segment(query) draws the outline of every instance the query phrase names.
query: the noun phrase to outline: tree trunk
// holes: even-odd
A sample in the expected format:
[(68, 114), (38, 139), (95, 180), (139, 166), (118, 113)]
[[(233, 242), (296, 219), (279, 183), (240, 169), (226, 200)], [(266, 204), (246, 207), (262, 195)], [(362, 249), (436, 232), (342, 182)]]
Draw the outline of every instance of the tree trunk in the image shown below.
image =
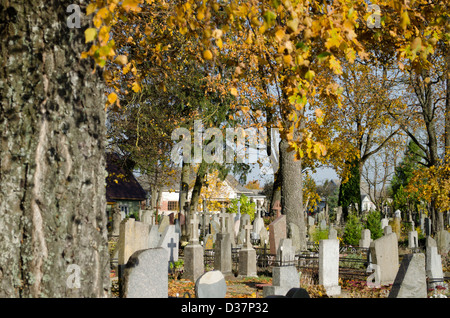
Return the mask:
[(187, 227), (188, 229), (187, 217), (185, 214), (184, 208), (185, 204), (188, 200), (189, 185), (190, 179), (190, 163), (183, 162), (181, 176), (180, 190), (179, 205), (179, 210), (180, 216), (182, 213), (185, 217), (185, 223), (181, 225), (181, 230), (182, 238), (185, 239), (187, 238)]
[(303, 199), (302, 164), (302, 160), (295, 160), (295, 156), (294, 151), (288, 152), (288, 143), (286, 140), (282, 139), (280, 143), (280, 162), (282, 169), (282, 177), (281, 200), (282, 211), (286, 216), (286, 221), (288, 229), (291, 222), (297, 225), (300, 231), (300, 244), (299, 248), (302, 250), (306, 250), (306, 229), (303, 211)]
[(0, 127), (1, 133), (0, 166), (0, 297), (108, 297), (110, 289), (105, 187), (105, 134), (104, 89), (100, 72), (93, 73), (92, 60), (80, 60), (80, 53), (88, 49), (84, 37), (87, 18), (81, 19), (81, 28), (68, 28), (66, 8), (74, 1), (34, 0), (0, 0), (0, 31), (2, 37), (0, 59), (0, 99)]

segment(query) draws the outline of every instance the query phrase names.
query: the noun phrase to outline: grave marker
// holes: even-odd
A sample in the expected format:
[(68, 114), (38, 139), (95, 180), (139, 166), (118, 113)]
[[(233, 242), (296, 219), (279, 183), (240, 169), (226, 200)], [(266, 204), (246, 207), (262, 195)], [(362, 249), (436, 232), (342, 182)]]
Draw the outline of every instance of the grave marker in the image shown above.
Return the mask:
[(388, 298), (427, 298), (427, 288), (425, 270), (425, 257), (423, 253), (416, 253), (414, 254), (410, 254), (404, 255), (403, 259), (390, 291)]
[(339, 295), (341, 292), (341, 288), (338, 281), (339, 279), (339, 240), (328, 240), (321, 240), (319, 243), (319, 284), (324, 286), (325, 289), (328, 296)]

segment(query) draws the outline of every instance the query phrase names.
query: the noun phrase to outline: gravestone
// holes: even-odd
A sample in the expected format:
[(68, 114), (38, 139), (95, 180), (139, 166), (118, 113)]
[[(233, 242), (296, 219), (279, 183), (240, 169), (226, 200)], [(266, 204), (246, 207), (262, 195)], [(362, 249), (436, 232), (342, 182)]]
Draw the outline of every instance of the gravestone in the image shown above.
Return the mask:
[(309, 294), (306, 289), (302, 288), (291, 288), (288, 292), (285, 297), (288, 298), (310, 298)]
[(436, 286), (440, 286), (444, 287), (444, 276), (442, 266), (442, 261), (441, 256), (438, 252), (437, 247), (430, 244), (426, 246), (426, 262), (425, 267), (426, 271), (426, 275), (428, 279), (428, 288), (435, 288)]
[(398, 269), (399, 265), (398, 246), (397, 235), (394, 233), (390, 233), (373, 241), (370, 245), (370, 254), (372, 258), (372, 262), (378, 265), (380, 270), (380, 285), (386, 285), (391, 284), (394, 282)]
[(326, 230), (327, 226), (325, 218), (324, 220), (323, 218), (320, 222), (320, 230)]
[(257, 277), (256, 254), (256, 250), (252, 246), (250, 238), (250, 233), (253, 227), (251, 224), (247, 224), (244, 228), (246, 234), (246, 238), (245, 243), (239, 252), (239, 275), (242, 276), (253, 277)]
[(281, 211), (282, 209), (281, 204), (279, 200), (277, 200), (274, 204), (274, 205), (272, 209), (273, 210), (275, 211), (275, 217), (277, 218), (281, 216)]
[(385, 236), (393, 233), (392, 231), (392, 227), (389, 225), (388, 225), (385, 227), (384, 228), (383, 232)]
[(120, 234), (120, 225), (122, 218), (120, 213), (120, 209), (118, 206), (118, 204), (117, 204), (113, 207), (112, 212), (112, 216), (111, 231), (111, 235), (114, 236), (119, 236)]
[(418, 232), (416, 231), (410, 231), (408, 234), (408, 247), (411, 249), (418, 248)]
[(148, 248), (155, 248), (159, 246), (159, 241), (161, 237), (161, 235), (159, 232), (159, 226), (157, 225), (150, 225), (149, 235), (148, 244)]
[(361, 238), (359, 242), (359, 247), (365, 248), (369, 248), (372, 241), (371, 237), (371, 233), (369, 229), (363, 229), (361, 232)]
[(290, 239), (281, 239), (280, 242), (277, 252), (277, 256), (276, 258), (280, 265), (281, 266), (285, 266), (296, 265), (294, 264), (295, 258), (295, 248), (292, 244), (292, 240)]
[(441, 230), (436, 233), (435, 237), (437, 245), (438, 253), (442, 255), (447, 255), (449, 251), (450, 245), (450, 233), (446, 230)]
[(300, 277), (298, 272), (295, 266), (279, 266), (277, 267), (273, 267), (272, 277), (272, 285), (263, 287), (263, 297), (267, 297), (275, 295), (285, 296), (292, 288), (300, 288)]
[(407, 254), (403, 256), (403, 259), (390, 291), (388, 298), (427, 298), (427, 288), (425, 270), (425, 255), (422, 253), (415, 253), (413, 254)]
[(337, 241), (338, 237), (337, 234), (337, 230), (333, 227), (330, 226), (329, 230), (328, 239), (336, 239)]
[(126, 264), (124, 270), (121, 289), (121, 297), (126, 298), (168, 298), (168, 282), (167, 251), (162, 248), (152, 248), (150, 249), (140, 250), (133, 253)]
[(263, 247), (266, 243), (266, 246), (269, 242), (269, 234), (266, 228), (267, 227), (262, 227), (260, 231), (260, 246)]
[(154, 215), (153, 211), (149, 210), (143, 210), (141, 216), (140, 220), (144, 223), (152, 225), (154, 224)]
[(315, 221), (314, 217), (310, 216), (308, 216), (308, 226), (313, 226), (315, 225)]
[(198, 233), (198, 219), (197, 214), (194, 214), (190, 221), (191, 231), (192, 235), (188, 245), (184, 249), (184, 277), (194, 282), (204, 273), (204, 260), (203, 256), (204, 254), (203, 247), (199, 244)]
[(269, 235), (270, 253), (275, 255), (278, 249), (279, 242), (282, 238), (286, 238), (286, 217), (285, 215), (281, 215), (273, 221), (269, 226)]
[(120, 276), (120, 269), (127, 263), (130, 256), (136, 251), (141, 250), (148, 249), (149, 231), (150, 225), (137, 221), (133, 218), (129, 218), (123, 220), (120, 225), (120, 232), (118, 244), (119, 244), (118, 258), (119, 272)]
[(163, 233), (162, 233), (158, 246), (163, 248), (167, 251), (168, 255), (168, 260), (166, 260), (170, 263), (178, 261), (178, 255), (179, 237), (177, 233), (175, 231), (175, 225), (168, 225)]
[(389, 225), (389, 219), (385, 217), (386, 218), (381, 219), (381, 228), (383, 231), (385, 227)]
[(214, 239), (212, 234), (207, 234), (204, 239), (204, 246), (205, 250), (210, 250), (214, 248)]
[(159, 232), (162, 234), (170, 224), (170, 220), (169, 216), (165, 215), (162, 215), (161, 218), (159, 225)]
[(227, 287), (224, 275), (218, 270), (212, 270), (214, 271), (209, 271), (200, 276), (197, 280), (195, 284), (195, 294), (196, 298), (225, 298), (227, 290)]
[(230, 236), (230, 240), (233, 248), (234, 247), (236, 246), (234, 228), (234, 215), (232, 214), (227, 213), (227, 218), (225, 219), (226, 223), (226, 234), (227, 232)]
[[(397, 234), (397, 239), (400, 238), (401, 230), (401, 218), (399, 217), (394, 217), (392, 227), (392, 231)], [(398, 215), (400, 212), (397, 210), (396, 214)]]
[(220, 271), (223, 275), (227, 276), (232, 274), (232, 251), (230, 235), (227, 233), (218, 233), (216, 239), (214, 251), (214, 268)]
[(319, 284), (324, 286), (324, 287), (328, 296), (340, 295), (341, 291), (338, 280), (339, 280), (339, 240), (328, 240), (321, 240), (319, 243)]
[(264, 226), (264, 221), (258, 213), (257, 216), (254, 221), (253, 224), (252, 232), (254, 233), (254, 238), (257, 240), (261, 239), (260, 238), (260, 232), (261, 230)]

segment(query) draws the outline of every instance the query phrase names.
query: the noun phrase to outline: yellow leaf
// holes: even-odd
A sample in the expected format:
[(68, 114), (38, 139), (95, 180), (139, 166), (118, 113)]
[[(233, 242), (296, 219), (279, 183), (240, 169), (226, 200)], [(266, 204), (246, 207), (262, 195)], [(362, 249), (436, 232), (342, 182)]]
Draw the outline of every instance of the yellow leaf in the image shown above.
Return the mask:
[(135, 81), (132, 85), (132, 90), (137, 93), (138, 92), (142, 91), (141, 90), (140, 85), (136, 82)]
[(89, 28), (85, 30), (85, 43), (88, 43), (94, 40), (97, 34), (97, 29), (95, 28)]
[(124, 8), (126, 12), (131, 11), (139, 12), (141, 9), (139, 6), (139, 5), (141, 1), (139, 0), (124, 0), (122, 4), (122, 8)]
[(118, 97), (116, 93), (113, 92), (109, 94), (107, 98), (107, 99), (109, 103), (110, 104), (112, 104), (116, 101)]
[(115, 62), (120, 65), (126, 65), (128, 61), (127, 56), (125, 55), (120, 55), (116, 57)]
[(87, 6), (86, 11), (86, 15), (89, 15), (95, 11), (97, 7), (97, 4), (95, 3), (91, 3)]
[(213, 56), (211, 51), (209, 50), (205, 50), (203, 53), (203, 58), (206, 60), (212, 60)]
[(230, 94), (232, 94), (234, 96), (238, 96), (238, 94), (237, 89), (233, 87), (233, 88), (230, 89)]
[(281, 42), (285, 34), (285, 33), (284, 29), (281, 28), (277, 30), (275, 34), (276, 39), (280, 42)]
[(314, 78), (315, 74), (315, 72), (311, 70), (310, 69), (307, 73), (306, 71), (305, 78), (306, 80), (310, 81)]

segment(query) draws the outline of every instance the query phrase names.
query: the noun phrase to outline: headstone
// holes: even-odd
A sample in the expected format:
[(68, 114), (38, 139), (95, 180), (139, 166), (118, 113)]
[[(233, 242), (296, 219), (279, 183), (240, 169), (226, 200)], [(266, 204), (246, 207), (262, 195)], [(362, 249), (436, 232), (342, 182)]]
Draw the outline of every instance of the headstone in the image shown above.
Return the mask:
[(161, 218), (159, 225), (159, 232), (162, 233), (163, 233), (170, 224), (170, 220), (169, 216), (166, 215), (162, 215)]
[(250, 233), (253, 227), (251, 224), (247, 224), (244, 228), (246, 235), (246, 241), (243, 247), (239, 252), (239, 275), (242, 276), (253, 277), (257, 277), (256, 254), (256, 250), (252, 246), (250, 239)]
[(392, 231), (392, 227), (390, 225), (386, 225), (388, 226), (384, 227), (384, 232), (383, 232), (385, 236), (393, 233)]
[(339, 240), (328, 240), (321, 240), (319, 243), (319, 284), (324, 286), (324, 287), (328, 296), (340, 295), (341, 291), (338, 280), (339, 280)]
[(286, 238), (286, 217), (285, 215), (281, 215), (273, 221), (269, 226), (269, 235), (270, 253), (275, 255), (278, 249), (279, 242), (281, 238)]
[(214, 248), (214, 242), (213, 235), (208, 233), (204, 239), (204, 246), (205, 250), (210, 250)]
[(150, 249), (140, 250), (133, 253), (125, 266), (121, 290), (121, 297), (126, 298), (168, 298), (168, 282), (167, 251), (162, 248), (152, 248)]
[(399, 218), (401, 221), (401, 211), (400, 210), (396, 210), (394, 213), (394, 218)]
[(184, 277), (194, 282), (204, 273), (204, 260), (203, 256), (204, 254), (203, 247), (199, 244), (198, 233), (198, 219), (197, 214), (194, 214), (190, 221), (191, 231), (192, 235), (188, 245), (184, 249)]
[(434, 288), (437, 286), (444, 286), (444, 276), (442, 266), (442, 262), (441, 255), (438, 254), (437, 246), (426, 246), (426, 262), (425, 266), (426, 270), (426, 275), (428, 279), (428, 284), (429, 288)]
[(415, 253), (413, 254), (407, 254), (403, 256), (403, 259), (390, 291), (388, 298), (427, 298), (427, 288), (425, 270), (425, 255), (422, 253)]
[(281, 239), (280, 242), (277, 252), (277, 259), (279, 262), (280, 266), (285, 266), (296, 265), (294, 264), (295, 258), (295, 248), (292, 243), (292, 239)]
[(253, 223), (253, 227), (252, 232), (253, 232), (255, 236), (253, 237), (256, 239), (260, 239), (260, 232), (261, 230), (264, 226), (264, 221), (259, 214), (258, 214)]
[(337, 234), (337, 230), (333, 227), (330, 226), (329, 230), (328, 239), (336, 239), (337, 241), (338, 237)]
[(411, 249), (418, 248), (418, 232), (416, 231), (410, 231), (408, 234), (408, 247)]
[(222, 274), (226, 276), (231, 275), (232, 271), (232, 252), (230, 235), (227, 233), (218, 233), (216, 239), (214, 253), (214, 269), (221, 271)]
[(273, 208), (272, 208), (275, 212), (275, 217), (277, 218), (281, 216), (281, 211), (282, 209), (281, 204), (279, 200), (277, 200), (274, 204)]
[(274, 295), (279, 295), (283, 296), (287, 294), (292, 288), (300, 288), (300, 279), (299, 274), (295, 266), (281, 266), (273, 268), (272, 277), (273, 277), (271, 286), (263, 286), (263, 297), (268, 297)]
[(118, 262), (119, 267), (123, 267), (127, 263), (130, 256), (135, 252), (139, 250), (148, 249), (149, 233), (149, 229), (150, 225), (137, 221), (133, 218), (129, 218), (123, 220), (120, 225), (119, 245)]
[(449, 251), (450, 245), (450, 233), (446, 230), (441, 230), (437, 232), (435, 236), (437, 245), (438, 253), (442, 255), (447, 255)]
[(427, 217), (426, 217), (424, 221), (425, 235), (427, 236), (431, 235), (431, 219)]
[(384, 218), (382, 219), (381, 220), (381, 227), (383, 231), (385, 227), (389, 225), (389, 220), (388, 218)]
[(325, 230), (327, 227), (326, 220), (324, 219), (323, 218), (320, 222), (320, 228), (321, 230)]
[(178, 261), (178, 255), (179, 237), (177, 233), (175, 231), (175, 225), (168, 225), (165, 230), (161, 236), (158, 246), (163, 248), (167, 250), (168, 256), (168, 262), (170, 263)]
[(398, 270), (399, 263), (397, 235), (395, 233), (391, 233), (377, 239), (372, 242), (370, 246), (370, 251), (373, 263), (378, 265), (380, 270), (380, 285), (386, 285), (393, 283)]
[(121, 219), (120, 209), (118, 206), (118, 204), (117, 204), (113, 207), (112, 212), (112, 216), (111, 231), (111, 235), (114, 236), (119, 236), (120, 234), (120, 225), (122, 218)]
[(149, 235), (148, 244), (148, 248), (154, 248), (158, 247), (159, 241), (161, 237), (161, 235), (159, 232), (159, 226), (157, 225), (150, 225)]
[(369, 229), (363, 229), (361, 232), (361, 238), (359, 242), (359, 247), (365, 248), (369, 248), (372, 241), (371, 237), (371, 233)]
[(314, 217), (310, 216), (308, 216), (308, 226), (314, 226), (315, 222), (315, 221)]
[(141, 216), (140, 220), (144, 223), (152, 225), (154, 224), (154, 215), (153, 211), (149, 210), (143, 210)]
[(225, 298), (227, 290), (227, 287), (224, 275), (218, 270), (212, 270), (214, 271), (209, 271), (200, 276), (197, 280), (195, 284), (195, 294), (196, 298)]
[(260, 231), (260, 246), (262, 246), (263, 247), (265, 243), (267, 245), (269, 242), (269, 234), (266, 228), (267, 227), (262, 227)]
[(227, 232), (230, 236), (230, 238), (232, 245), (232, 247), (235, 247), (236, 243), (235, 242), (234, 223), (234, 219), (235, 215), (233, 214), (227, 213), (228, 217), (226, 220), (226, 234)]
[(338, 206), (336, 209), (336, 225), (338, 225), (338, 226), (343, 224), (343, 219), (342, 206)]
[(397, 239), (401, 238), (400, 237), (401, 231), (401, 218), (399, 217), (394, 217), (392, 227), (392, 231), (397, 234)]

